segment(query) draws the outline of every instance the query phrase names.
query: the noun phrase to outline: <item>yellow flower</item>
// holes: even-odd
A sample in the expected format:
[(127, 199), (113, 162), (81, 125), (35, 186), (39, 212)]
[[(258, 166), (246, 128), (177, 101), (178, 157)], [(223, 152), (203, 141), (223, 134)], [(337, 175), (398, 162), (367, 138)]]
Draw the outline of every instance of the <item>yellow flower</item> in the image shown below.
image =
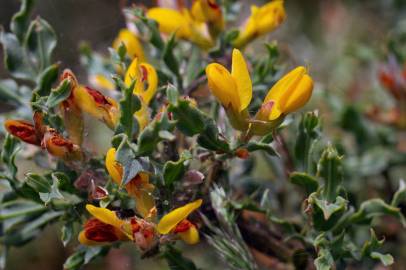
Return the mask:
[(149, 121), (150, 117), (148, 106), (150, 102), (155, 94), (158, 86), (158, 77), (155, 69), (152, 65), (145, 63), (139, 63), (139, 59), (135, 58), (130, 65), (125, 75), (125, 83), (127, 87), (131, 85), (132, 80), (136, 80), (134, 88), (133, 93), (139, 97), (141, 101), (141, 107), (134, 115), (138, 121), (140, 130), (143, 130), (147, 125)]
[(270, 101), (274, 102), (270, 113), (267, 120), (272, 121), (278, 118), (282, 115), (285, 115), (292, 112), (297, 110), (305, 105), (311, 97), (313, 88), (313, 81), (311, 77), (307, 74), (307, 70), (303, 66), (299, 66), (287, 74), (278, 81), (270, 90), (265, 98), (263, 103), (265, 104)]
[(243, 47), (257, 37), (273, 31), (275, 29), (285, 20), (286, 16), (284, 6), (283, 7), (284, 1), (282, 0), (275, 0), (269, 3), (268, 3), (261, 7), (253, 6), (251, 8), (251, 15), (241, 30), (239, 35), (234, 42), (234, 47)]
[(175, 10), (166, 8), (155, 7), (148, 10), (146, 16), (158, 22), (160, 31), (166, 34), (170, 34), (175, 33), (178, 38), (189, 40), (202, 48), (207, 49), (213, 46), (212, 40), (207, 36), (206, 31), (206, 25), (193, 19), (191, 15), (189, 10), (183, 9), (180, 11)]
[(217, 4), (215, 0), (196, 0), (193, 4), (191, 11), (193, 17), (196, 21), (200, 22), (204, 22), (209, 24), (209, 30), (212, 36), (217, 36), (224, 28), (224, 21), (221, 9)]
[(141, 44), (136, 35), (129, 30), (127, 29), (122, 29), (116, 38), (113, 43), (113, 48), (117, 50), (121, 44), (122, 42), (126, 47), (128, 56), (132, 59), (136, 57), (141, 61), (145, 61), (145, 57), (143, 49)]
[(252, 122), (251, 129), (252, 134), (259, 135), (264, 135), (270, 132), (270, 131), (281, 123), (286, 115), (297, 110), (305, 105), (311, 97), (313, 88), (313, 79), (307, 74), (307, 70), (303, 67), (299, 66), (284, 76), (271, 88), (266, 96), (260, 109), (256, 115), (254, 121)]
[(246, 119), (248, 116), (247, 108), (251, 101), (252, 97), (252, 83), (245, 60), (241, 53), (238, 49), (234, 49), (232, 55), (232, 66), (231, 73), (223, 66), (217, 63), (209, 64), (206, 68), (206, 73), (209, 87), (214, 96), (217, 98), (226, 110), (231, 123), (236, 129), (243, 130), (247, 129), (247, 125)]
[(118, 241), (122, 241), (133, 240), (130, 222), (126, 220), (119, 219), (116, 212), (110, 210), (105, 208), (101, 208), (88, 204), (86, 206), (87, 211), (94, 217), (88, 220), (84, 223), (84, 228), (79, 234), (78, 239), (81, 244), (89, 246), (104, 245), (112, 243)]
[(163, 216), (157, 226), (157, 231), (162, 234), (176, 233), (180, 236), (182, 240), (189, 244), (196, 244), (199, 240), (199, 234), (195, 225), (186, 219), (190, 214), (201, 206), (203, 200), (200, 199), (175, 209), (164, 216)]
[(110, 128), (114, 129), (118, 120), (119, 115), (119, 111), (118, 106), (115, 100), (109, 97), (103, 95), (103, 94), (96, 90), (80, 85), (73, 90), (73, 98), (77, 106), (83, 111), (88, 113), (94, 117), (106, 123)]
[[(131, 180), (125, 185), (125, 187), (129, 195), (133, 197), (136, 202), (136, 208), (138, 212), (142, 217), (151, 219), (155, 217), (155, 200), (152, 194), (155, 188), (149, 181), (149, 174), (146, 172), (140, 172)], [(106, 155), (105, 163), (108, 173), (112, 177), (113, 181), (119, 185), (122, 183), (123, 168), (121, 164), (117, 162), (115, 157), (116, 153), (116, 148), (110, 148)]]
[(155, 94), (157, 89), (158, 83), (158, 77), (155, 69), (152, 65), (145, 63), (141, 63), (136, 57), (130, 65), (127, 70), (124, 81), (127, 87), (130, 86), (133, 80), (136, 80), (134, 88), (133, 93), (141, 97), (143, 101), (148, 105)]

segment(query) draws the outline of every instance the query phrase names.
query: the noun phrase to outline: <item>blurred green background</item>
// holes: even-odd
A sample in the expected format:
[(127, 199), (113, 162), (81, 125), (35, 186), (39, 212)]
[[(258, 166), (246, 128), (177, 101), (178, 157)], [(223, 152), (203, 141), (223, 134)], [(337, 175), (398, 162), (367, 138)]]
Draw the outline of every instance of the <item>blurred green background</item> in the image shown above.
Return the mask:
[[(380, 88), (377, 78), (379, 64), (385, 54), (387, 39), (392, 30), (406, 24), (406, 0), (287, 0), (286, 5), (288, 17), (285, 23), (278, 30), (267, 37), (268, 41), (277, 40), (287, 64), (306, 64), (317, 83), (313, 104), (318, 103), (316, 107), (324, 112), (323, 116), (328, 118), (331, 106), (339, 106), (340, 102), (334, 103), (335, 99), (365, 106), (376, 103), (390, 106), (391, 101)], [(125, 22), (121, 12), (122, 7), (130, 3), (124, 0), (38, 0), (34, 14), (44, 17), (54, 28), (58, 36), (58, 44), (54, 59), (61, 61), (63, 67), (69, 67), (82, 79), (87, 77), (79, 63), (78, 43), (87, 40), (95, 50), (106, 52), (119, 29), (125, 27)], [(56, 226), (47, 228), (36, 240), (21, 248), (12, 248), (9, 255), (8, 270), (26, 269), (59, 269), (75, 245), (65, 249), (61, 244)], [(85, 269), (167, 269), (165, 262), (157, 260), (140, 260), (136, 252), (130, 245), (125, 245), (122, 250), (113, 249), (105, 259), (99, 259)], [(192, 258), (201, 269), (226, 269), (204, 243), (195, 247), (187, 247), (185, 255)], [(19, 8), (19, 0), (0, 0), (0, 24), (7, 29), (11, 17)], [(256, 46), (248, 47), (248, 53), (256, 49), (255, 57), (261, 52), (260, 41)], [(325, 130), (333, 136), (339, 136), (334, 127)], [(248, 17), (249, 8), (243, 8), (240, 18)], [(133, 1), (132, 3), (152, 5), (154, 1)], [(0, 69), (0, 78), (5, 78), (7, 74), (1, 64)], [(326, 95), (334, 96), (329, 105), (324, 102)], [(259, 4), (265, 1), (242, 1), (247, 6), (254, 2)], [(330, 121), (324, 120), (327, 126), (335, 124), (333, 117)], [(400, 260), (398, 269), (402, 269), (402, 258), (395, 258)]]

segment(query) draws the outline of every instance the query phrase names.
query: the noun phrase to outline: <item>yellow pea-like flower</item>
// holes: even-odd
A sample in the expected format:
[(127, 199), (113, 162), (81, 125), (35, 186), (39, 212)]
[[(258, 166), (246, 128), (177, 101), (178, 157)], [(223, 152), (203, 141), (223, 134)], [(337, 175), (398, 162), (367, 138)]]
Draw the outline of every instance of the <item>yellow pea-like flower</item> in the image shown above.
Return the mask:
[(148, 10), (146, 14), (147, 17), (154, 20), (158, 22), (160, 31), (161, 32), (169, 35), (170, 34), (175, 33), (178, 38), (189, 40), (196, 44), (202, 48), (207, 49), (214, 45), (211, 39), (206, 35), (205, 30), (205, 24), (197, 21), (193, 19), (191, 14), (189, 10), (183, 9), (180, 11), (175, 10), (166, 8), (155, 7)]
[(181, 207), (175, 209), (170, 212), (164, 216), (162, 218), (158, 224), (157, 227), (157, 231), (162, 234), (167, 234), (171, 232), (176, 226), (184, 220), (194, 211), (200, 207), (203, 201), (199, 199), (195, 201), (187, 204)]
[(305, 67), (299, 66), (287, 74), (278, 81), (270, 90), (264, 100), (264, 105), (272, 100), (273, 104), (270, 114), (268, 116), (268, 120), (271, 121), (275, 120), (281, 116), (295, 111), (302, 107), (307, 103), (310, 98), (312, 94), (313, 88), (313, 79), (308, 75)]
[(234, 42), (234, 47), (243, 47), (257, 37), (273, 31), (285, 20), (286, 16), (283, 0), (275, 0), (260, 7), (254, 6), (251, 7), (251, 15), (246, 22), (240, 31), (240, 34)]
[(220, 102), (226, 110), (232, 125), (237, 129), (243, 130), (247, 128), (246, 119), (249, 116), (246, 110), (252, 99), (252, 84), (247, 65), (243, 56), (238, 49), (234, 49), (232, 55), (232, 64), (231, 73), (223, 66), (217, 63), (209, 64), (206, 68), (206, 73), (209, 87), (212, 93)]
[(145, 63), (140, 63), (136, 57), (132, 62), (128, 68), (126, 73), (124, 82), (128, 88), (130, 86), (133, 80), (136, 80), (134, 88), (133, 93), (141, 97), (143, 102), (144, 102), (148, 105), (155, 94), (157, 89), (158, 83), (158, 77), (155, 69), (152, 65)]
[(118, 106), (115, 100), (111, 98), (104, 95), (98, 91), (90, 88), (82, 86), (77, 86), (73, 91), (73, 98), (76, 104), (81, 110), (86, 112), (98, 119), (106, 123), (110, 128), (114, 129), (118, 120), (119, 115), (119, 111)]
[(106, 168), (109, 174), (112, 178), (115, 183), (119, 185), (121, 184), (122, 179), (123, 169), (120, 163), (117, 162), (115, 158), (116, 153), (116, 149), (114, 148), (110, 148), (107, 152), (105, 162)]
[(116, 228), (121, 229), (126, 222), (125, 221), (118, 218), (115, 212), (108, 209), (94, 206), (90, 204), (86, 204), (86, 210), (94, 217), (100, 221), (106, 224), (108, 224)]
[[(155, 200), (152, 193), (156, 187), (149, 182), (149, 174), (146, 172), (140, 172), (132, 179), (125, 185), (128, 194), (133, 197), (136, 202), (136, 208), (138, 212), (142, 217), (151, 219), (155, 217), (155, 211), (154, 213), (155, 204)], [(116, 184), (121, 185), (122, 181), (123, 173), (123, 168), (121, 164), (116, 161), (116, 148), (110, 148), (106, 154), (105, 165), (108, 172), (111, 177)]]
[(132, 59), (136, 57), (141, 61), (145, 61), (145, 56), (142, 45), (138, 38), (134, 33), (127, 29), (122, 29), (114, 41), (112, 47), (117, 50), (122, 43), (126, 46), (128, 56)]
[(220, 6), (216, 2), (216, 0), (195, 0), (192, 6), (191, 13), (195, 21), (201, 22), (208, 23), (210, 33), (214, 36), (217, 36), (224, 28), (224, 21), (222, 13)]

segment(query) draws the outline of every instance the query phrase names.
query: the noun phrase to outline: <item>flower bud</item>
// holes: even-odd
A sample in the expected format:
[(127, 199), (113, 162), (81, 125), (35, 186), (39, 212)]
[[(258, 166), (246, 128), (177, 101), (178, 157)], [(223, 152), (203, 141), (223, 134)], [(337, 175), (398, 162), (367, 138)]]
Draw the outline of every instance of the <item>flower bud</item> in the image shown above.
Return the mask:
[(4, 125), (6, 129), (9, 133), (27, 143), (36, 145), (40, 146), (40, 139), (37, 137), (34, 125), (24, 120), (6, 120)]
[(143, 49), (141, 44), (136, 35), (129, 30), (127, 29), (122, 29), (116, 38), (113, 43), (113, 48), (117, 50), (122, 43), (126, 46), (127, 54), (131, 59), (136, 58), (140, 59), (141, 62), (145, 61), (145, 57)]
[(240, 34), (234, 42), (234, 46), (238, 48), (243, 47), (257, 37), (273, 31), (276, 28), (285, 20), (286, 16), (285, 10), (283, 5), (285, 1), (281, 0), (274, 0), (260, 7), (254, 6), (251, 7), (251, 15), (248, 19), (243, 27), (240, 31)]
[(48, 128), (44, 135), (44, 137), (40, 145), (45, 149), (52, 155), (56, 157), (62, 158), (66, 160), (80, 160), (83, 158), (83, 154), (79, 146), (75, 144), (70, 140), (65, 138), (54, 129), (52, 128)]
[(104, 95), (98, 91), (90, 88), (82, 86), (78, 86), (78, 87), (74, 89), (73, 96), (75, 103), (81, 110), (86, 112), (98, 119), (106, 123), (110, 128), (114, 129), (118, 120), (119, 114), (118, 106), (115, 100), (111, 98)]
[(196, 0), (193, 4), (191, 11), (193, 17), (196, 21), (201, 22), (208, 23), (209, 30), (211, 35), (215, 38), (224, 28), (224, 21), (221, 9), (219, 5), (217, 4), (215, 0)]

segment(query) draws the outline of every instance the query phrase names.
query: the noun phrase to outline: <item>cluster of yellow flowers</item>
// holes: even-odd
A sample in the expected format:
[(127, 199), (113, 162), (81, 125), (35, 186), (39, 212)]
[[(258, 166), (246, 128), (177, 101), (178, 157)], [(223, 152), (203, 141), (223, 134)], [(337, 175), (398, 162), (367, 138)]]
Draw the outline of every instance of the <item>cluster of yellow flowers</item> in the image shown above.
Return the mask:
[(252, 120), (247, 110), (252, 98), (252, 85), (248, 69), (245, 61), (241, 53), (238, 49), (234, 49), (232, 56), (232, 68), (231, 73), (223, 66), (217, 63), (209, 64), (206, 69), (209, 87), (214, 95), (221, 103), (226, 111), (231, 124), (235, 129), (249, 132), (253, 135), (264, 135), (280, 124), (286, 114), (295, 111), (303, 106), (307, 103), (311, 96), (313, 88), (313, 80), (307, 73), (306, 68), (300, 66), (291, 71), (279, 80), (269, 91), (265, 98), (261, 107)]
[[(242, 48), (254, 39), (273, 30), (285, 20), (285, 13), (282, 0), (275, 0), (261, 7), (252, 6), (251, 15), (240, 28), (240, 34), (233, 42), (231, 74), (222, 64), (212, 63), (207, 66), (206, 73), (210, 90), (223, 106), (233, 127), (250, 135), (264, 135), (280, 124), (286, 115), (304, 106), (312, 94), (313, 82), (305, 67), (297, 67), (282, 78), (271, 88), (258, 112), (251, 118), (248, 108), (252, 99), (252, 84), (248, 68), (242, 53), (236, 48)], [(125, 188), (136, 203), (136, 211), (140, 217), (122, 218), (114, 211), (89, 205), (86, 208), (93, 217), (86, 222), (78, 240), (84, 245), (98, 245), (118, 241), (133, 240), (141, 249), (146, 250), (158, 242), (179, 238), (190, 244), (198, 243), (199, 234), (195, 225), (186, 218), (203, 203), (200, 199), (176, 209), (165, 215), (157, 223), (155, 200), (152, 194), (155, 188), (149, 181), (150, 172), (142, 172), (125, 184)], [(8, 120), (5, 125), (9, 132), (28, 143), (45, 146), (52, 155), (63, 158), (77, 148), (79, 152), (82, 143), (83, 125), (82, 112), (87, 113), (103, 122), (113, 130), (116, 126), (121, 113), (115, 100), (94, 89), (81, 85), (71, 71), (66, 70), (60, 80), (68, 79), (71, 87), (71, 96), (61, 103), (59, 108), (70, 138), (64, 138), (53, 129), (48, 128), (42, 133), (37, 130), (42, 127), (20, 120)], [(178, 38), (189, 40), (202, 48), (207, 49), (213, 47), (215, 39), (225, 26), (222, 10), (215, 0), (196, 0), (190, 9), (181, 6), (178, 10), (159, 7), (148, 9), (146, 16), (157, 21), (161, 32), (165, 34), (175, 33)], [(113, 43), (113, 48), (117, 49), (124, 43), (127, 55), (132, 61), (126, 72), (117, 67), (117, 72), (124, 76), (124, 83), (128, 88), (135, 81), (133, 92), (141, 101), (141, 109), (133, 115), (139, 121), (140, 130), (144, 129), (150, 121), (149, 105), (157, 91), (158, 77), (155, 68), (147, 62), (141, 43), (136, 35), (127, 29), (122, 29)], [(116, 159), (116, 149), (112, 148), (107, 153), (105, 163), (108, 172), (115, 183), (122, 186), (123, 167)], [(113, 81), (102, 74), (92, 74), (90, 80), (95, 86), (107, 90), (116, 90)]]

